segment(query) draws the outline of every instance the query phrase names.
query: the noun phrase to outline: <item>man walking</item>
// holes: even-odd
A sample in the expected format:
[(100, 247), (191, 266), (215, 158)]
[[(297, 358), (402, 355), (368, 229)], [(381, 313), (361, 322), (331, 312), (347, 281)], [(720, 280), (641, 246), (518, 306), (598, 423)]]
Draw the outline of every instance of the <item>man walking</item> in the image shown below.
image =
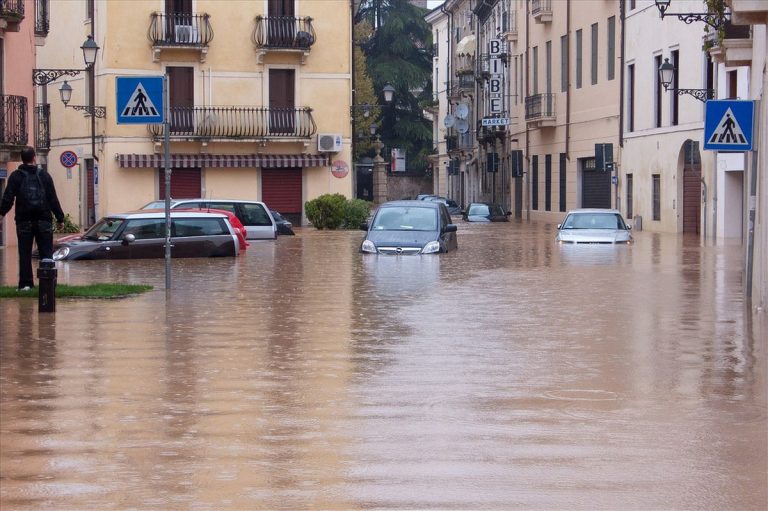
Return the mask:
[(34, 287), (32, 264), (31, 258), (33, 239), (37, 244), (41, 259), (51, 258), (53, 251), (53, 233), (52, 216), (55, 215), (59, 228), (63, 227), (64, 215), (58, 199), (53, 181), (49, 174), (36, 165), (34, 148), (26, 147), (21, 151), (22, 165), (9, 176), (6, 190), (0, 202), (0, 222), (15, 204), (15, 219), (17, 230), (19, 265), (19, 290), (28, 291)]

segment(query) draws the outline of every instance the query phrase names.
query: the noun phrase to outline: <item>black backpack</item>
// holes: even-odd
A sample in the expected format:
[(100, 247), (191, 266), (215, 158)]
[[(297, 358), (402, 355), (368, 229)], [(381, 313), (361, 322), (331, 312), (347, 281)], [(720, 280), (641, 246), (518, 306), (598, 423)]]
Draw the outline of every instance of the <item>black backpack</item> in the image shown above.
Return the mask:
[(40, 175), (40, 171), (38, 167), (33, 175), (27, 171), (23, 171), (25, 176), (18, 194), (18, 198), (23, 202), (27, 211), (32, 212), (44, 212), (47, 208), (47, 204), (45, 188)]

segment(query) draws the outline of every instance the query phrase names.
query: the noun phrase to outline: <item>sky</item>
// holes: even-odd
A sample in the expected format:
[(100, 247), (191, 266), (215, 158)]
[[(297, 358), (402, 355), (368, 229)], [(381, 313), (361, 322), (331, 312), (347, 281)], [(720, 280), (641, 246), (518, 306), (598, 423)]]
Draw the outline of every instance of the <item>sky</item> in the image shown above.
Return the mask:
[(428, 8), (431, 9), (432, 9), (438, 6), (442, 3), (443, 0), (428, 0)]

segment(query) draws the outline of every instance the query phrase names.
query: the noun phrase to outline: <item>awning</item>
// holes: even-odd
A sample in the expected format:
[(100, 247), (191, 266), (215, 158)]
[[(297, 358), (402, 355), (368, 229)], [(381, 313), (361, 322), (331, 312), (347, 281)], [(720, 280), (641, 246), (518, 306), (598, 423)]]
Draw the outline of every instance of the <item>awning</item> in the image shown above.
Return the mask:
[(476, 37), (473, 35), (468, 35), (461, 39), (457, 44), (455, 54), (458, 55), (474, 55), (476, 47)]
[[(223, 154), (171, 154), (171, 168), (275, 168), (298, 167), (322, 167), (330, 165), (328, 156), (311, 154), (243, 154), (239, 155)], [(162, 168), (164, 164), (164, 156), (160, 154), (118, 154), (116, 158), (121, 168)]]

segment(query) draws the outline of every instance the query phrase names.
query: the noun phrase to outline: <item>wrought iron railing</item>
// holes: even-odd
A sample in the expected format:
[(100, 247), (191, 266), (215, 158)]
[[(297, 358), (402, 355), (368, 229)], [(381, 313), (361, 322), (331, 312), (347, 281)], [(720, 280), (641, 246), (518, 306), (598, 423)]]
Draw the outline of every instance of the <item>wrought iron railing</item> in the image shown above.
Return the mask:
[(50, 9), (49, 0), (36, 0), (35, 5), (35, 34), (39, 36), (47, 36), (49, 32), (50, 20)]
[(28, 142), (27, 117), (27, 98), (23, 96), (7, 95), (0, 95), (0, 144), (7, 146), (25, 146)]
[(35, 106), (34, 110), (35, 128), (35, 146), (38, 152), (46, 152), (50, 150), (50, 104), (40, 104)]
[(475, 71), (475, 55), (457, 55), (455, 58), (455, 71), (457, 75), (461, 75), (468, 74), (473, 75)]
[[(198, 138), (205, 139), (214, 138), (227, 139), (250, 138), (308, 138), (315, 134), (317, 128), (312, 115), (312, 109), (307, 107), (286, 108), (221, 106), (211, 106), (207, 107), (171, 107), (169, 117), (170, 135), (176, 137)], [(152, 134), (159, 137), (163, 132), (163, 125), (149, 125), (149, 129)]]
[(0, 18), (4, 18), (13, 21), (19, 21), (23, 19), (25, 15), (25, 0), (0, 0)]
[(316, 35), (312, 23), (312, 18), (308, 17), (278, 16), (271, 16), (267, 17), (257, 16), (255, 20), (256, 24), (253, 34), (253, 42), (258, 48), (275, 49), (288, 49), (309, 50), (316, 40)]
[(535, 16), (546, 13), (551, 13), (552, 10), (551, 5), (551, 0), (531, 0), (531, 15)]
[(214, 33), (210, 21), (210, 16), (206, 13), (200, 14), (168, 13), (154, 12), (148, 32), (148, 37), (154, 46), (199, 47), (207, 46), (212, 41)]
[(517, 22), (516, 11), (510, 11), (502, 13), (502, 18), (501, 29), (502, 33), (510, 33), (517, 34)]
[(525, 116), (526, 120), (532, 120), (551, 117), (555, 117), (555, 95), (552, 93), (543, 93), (525, 97)]

